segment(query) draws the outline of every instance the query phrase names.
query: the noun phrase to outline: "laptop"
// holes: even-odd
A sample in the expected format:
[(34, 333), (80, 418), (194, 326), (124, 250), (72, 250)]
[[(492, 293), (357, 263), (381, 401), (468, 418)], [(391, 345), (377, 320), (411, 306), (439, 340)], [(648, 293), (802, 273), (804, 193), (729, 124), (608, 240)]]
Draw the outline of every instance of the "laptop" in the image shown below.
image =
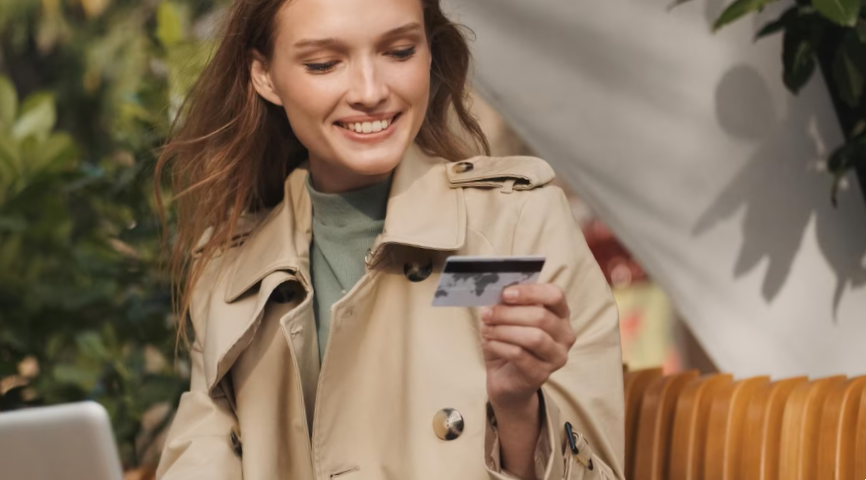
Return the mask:
[(84, 402), (56, 406), (35, 408), (0, 413), (0, 479), (7, 480), (123, 480), (122, 470), (108, 415), (102, 406), (94, 402)]

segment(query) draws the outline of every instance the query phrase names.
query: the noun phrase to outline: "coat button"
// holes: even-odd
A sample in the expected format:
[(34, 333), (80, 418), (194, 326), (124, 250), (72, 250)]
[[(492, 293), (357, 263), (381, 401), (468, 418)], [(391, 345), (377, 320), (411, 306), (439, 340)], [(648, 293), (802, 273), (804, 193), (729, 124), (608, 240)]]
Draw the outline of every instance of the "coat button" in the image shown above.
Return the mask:
[(234, 452), (238, 457), (242, 457), (243, 451), (242, 443), (241, 442), (234, 430), (230, 431), (230, 438), (232, 446)]
[(433, 268), (433, 264), (432, 259), (428, 259), (428, 263), (424, 264), (420, 262), (409, 262), (404, 265), (404, 276), (412, 282), (420, 282), (428, 278), (432, 272)]
[(435, 414), (432, 425), (435, 435), (442, 440), (449, 441), (458, 438), (462, 433), (464, 429), (464, 420), (462, 414), (451, 408), (444, 408)]
[(454, 172), (459, 174), (468, 172), (474, 170), (474, 164), (470, 162), (460, 162), (455, 164), (453, 168)]

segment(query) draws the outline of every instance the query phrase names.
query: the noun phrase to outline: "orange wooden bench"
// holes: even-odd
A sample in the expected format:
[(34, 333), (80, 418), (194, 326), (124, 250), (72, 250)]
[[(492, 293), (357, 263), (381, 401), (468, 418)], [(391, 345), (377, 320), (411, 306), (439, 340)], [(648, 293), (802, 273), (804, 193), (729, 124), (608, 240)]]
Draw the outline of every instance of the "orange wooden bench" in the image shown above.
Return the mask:
[(804, 377), (771, 381), (767, 376), (735, 380), (729, 375), (699, 376), (696, 370), (663, 377), (658, 369), (625, 373), (626, 411), (626, 478), (630, 480), (837, 480), (866, 479), (866, 376), (850, 379), (842, 375), (809, 381)]

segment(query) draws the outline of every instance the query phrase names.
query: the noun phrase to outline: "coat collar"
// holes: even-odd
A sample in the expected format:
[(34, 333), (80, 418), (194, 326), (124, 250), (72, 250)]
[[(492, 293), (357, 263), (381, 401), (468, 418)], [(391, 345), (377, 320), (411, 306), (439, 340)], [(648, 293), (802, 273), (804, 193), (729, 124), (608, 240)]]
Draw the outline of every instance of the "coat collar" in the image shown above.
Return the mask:
[[(398, 244), (425, 249), (451, 251), (460, 249), (464, 244), (466, 233), (466, 213), (463, 188), (452, 188), (446, 172), (447, 160), (425, 154), (413, 143), (395, 170), (389, 195), (383, 232), (375, 241), (372, 250), (378, 251), (387, 244)], [(283, 270), (292, 271), (309, 285), (309, 244), (312, 237), (312, 212), (310, 199), (305, 184), (309, 171), (306, 163), (295, 169), (288, 177), (284, 187), (284, 199), (253, 231), (240, 249), (229, 272), (229, 283), (224, 300), (230, 304), (273, 272)]]

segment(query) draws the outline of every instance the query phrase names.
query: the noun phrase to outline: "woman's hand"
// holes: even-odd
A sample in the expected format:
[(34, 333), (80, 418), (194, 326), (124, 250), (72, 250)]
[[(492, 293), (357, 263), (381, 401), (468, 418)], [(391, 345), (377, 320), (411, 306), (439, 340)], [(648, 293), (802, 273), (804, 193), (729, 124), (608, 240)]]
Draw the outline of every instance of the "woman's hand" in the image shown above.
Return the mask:
[(503, 300), (506, 304), (483, 309), (482, 346), (486, 365), (488, 398), (494, 410), (509, 409), (520, 409), (530, 402), (552, 373), (563, 367), (568, 359), (568, 354), (576, 339), (575, 333), (569, 321), (570, 312), (565, 295), (558, 286), (551, 284), (514, 285), (503, 292)]
[(569, 322), (570, 312), (565, 295), (559, 287), (551, 284), (509, 286), (503, 294), (504, 304), (482, 310), (482, 346), (487, 372), (487, 392), (498, 426), (502, 467), (523, 480), (536, 478), (536, 470), (533, 458), (542, 420), (538, 391), (551, 375), (566, 364), (569, 352), (577, 338)]

